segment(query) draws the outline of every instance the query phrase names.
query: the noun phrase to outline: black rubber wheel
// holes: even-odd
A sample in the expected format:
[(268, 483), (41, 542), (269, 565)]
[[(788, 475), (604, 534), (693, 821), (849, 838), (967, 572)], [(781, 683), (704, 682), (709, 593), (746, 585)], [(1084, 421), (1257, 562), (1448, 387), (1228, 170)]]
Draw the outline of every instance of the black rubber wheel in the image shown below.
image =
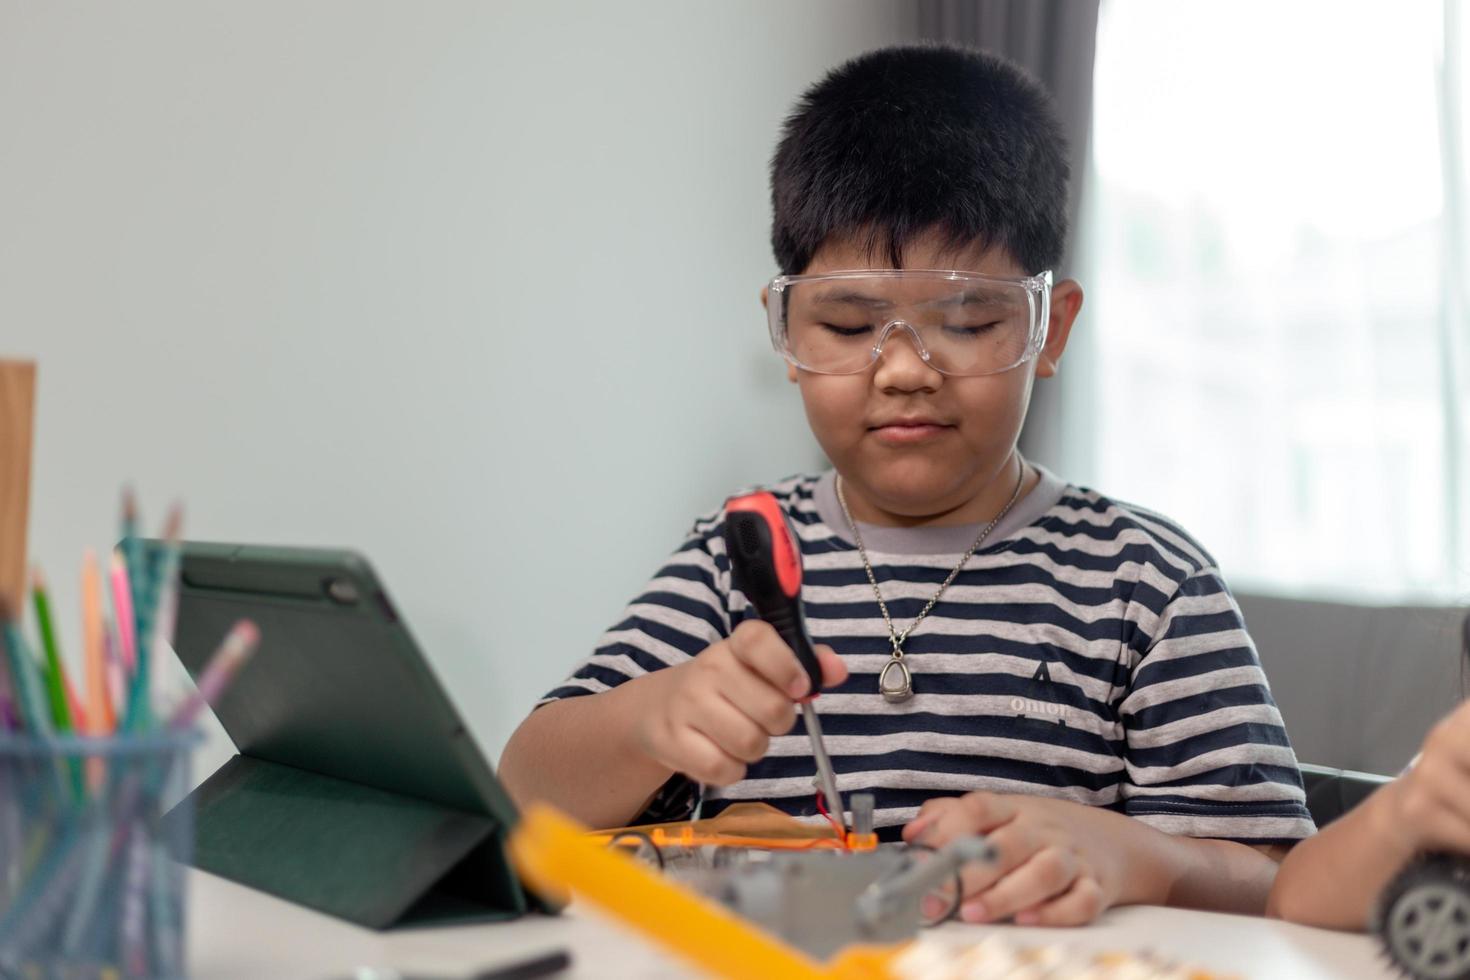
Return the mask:
[(1388, 884), (1375, 910), (1373, 926), (1391, 962), (1405, 974), (1418, 980), (1470, 980), (1470, 858), (1438, 854), (1413, 861)]

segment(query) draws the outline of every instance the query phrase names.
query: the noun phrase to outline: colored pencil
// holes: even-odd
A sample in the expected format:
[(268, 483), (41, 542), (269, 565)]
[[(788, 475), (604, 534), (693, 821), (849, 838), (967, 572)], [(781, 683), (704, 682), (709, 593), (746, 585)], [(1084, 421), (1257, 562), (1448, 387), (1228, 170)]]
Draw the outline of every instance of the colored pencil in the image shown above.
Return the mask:
[(110, 567), (110, 579), (112, 591), (114, 620), (117, 630), (122, 661), (129, 678), (136, 669), (137, 652), (136, 637), (136, 623), (134, 615), (132, 593), (129, 577), (130, 571), (121, 552), (114, 550)]
[(62, 933), (62, 949), (70, 956), (79, 952), (89, 925), (93, 920), (96, 907), (102, 895), (102, 889), (113, 862), (109, 853), (112, 834), (109, 830), (109, 823), (99, 818), (88, 830), (83, 845), (82, 870), (67, 913), (67, 921)]
[[(139, 530), (139, 511), (135, 492), (131, 486), (126, 486), (123, 493), (121, 521), (121, 548), (125, 557), (130, 586), (129, 607), (135, 613), (142, 602), (147, 574)], [(136, 637), (137, 623), (130, 619), (130, 627)]]
[(165, 587), (176, 575), (182, 527), (182, 509), (176, 505), (169, 511), (164, 534), (166, 545), (157, 567), (146, 568), (143, 588), (139, 588), (136, 577), (139, 573), (137, 567), (129, 570), (134, 576), (134, 596), (142, 596), (135, 611), (137, 626), (137, 657), (136, 668), (131, 684), (124, 725), (130, 730), (147, 729), (151, 724), (152, 677), (154, 673), (155, 645), (154, 625), (160, 619), (158, 607), (161, 592), (173, 590)]
[[(87, 697), (86, 718), (78, 724), (81, 731), (96, 737), (108, 737), (116, 728), (114, 709), (110, 695), (102, 617), (102, 591), (101, 576), (95, 551), (88, 549), (84, 552), (81, 585), (83, 628), (84, 679)], [(106, 780), (105, 763), (98, 756), (85, 760), (86, 784), (95, 798), (104, 791)]]
[(166, 841), (154, 838), (152, 852), (152, 876), (150, 892), (150, 920), (153, 927), (154, 939), (155, 968), (158, 975), (166, 977), (182, 977), (184, 972), (177, 960), (183, 926), (181, 886), (176, 885), (180, 871), (172, 861)]
[[(105, 812), (106, 822), (91, 838), (83, 862), (83, 871), (70, 908), (70, 914), (63, 936), (63, 949), (75, 954), (88, 936), (88, 926), (93, 920), (93, 912), (104, 888), (117, 873), (116, 866), (121, 859), (141, 805), (154, 798), (165, 777), (156, 759), (147, 763), (124, 763), (128, 769), (119, 779), (114, 771), (111, 809)], [(165, 768), (171, 763), (171, 759), (162, 763)]]
[(34, 610), (46, 664), (46, 685), (49, 698), (52, 719), (58, 731), (67, 732), (73, 730), (73, 724), (70, 703), (67, 692), (65, 671), (61, 660), (53, 622), (51, 617), (49, 597), (41, 570), (37, 567), (32, 570), (32, 594)]
[(114, 729), (116, 724), (115, 708), (125, 704), (126, 690), (126, 677), (120, 651), (120, 643), (116, 626), (110, 619), (104, 618), (103, 627), (104, 651), (107, 673), (109, 701), (114, 708)]
[(183, 508), (177, 502), (170, 509), (164, 528), (164, 544), (158, 566), (156, 609), (153, 617), (152, 636), (146, 648), (151, 652), (150, 671), (152, 688), (149, 704), (160, 703), (169, 692), (164, 689), (165, 665), (170, 662), (177, 618), (179, 595), (179, 574), (182, 546)]
[(0, 627), (4, 637), (4, 644), (9, 660), (11, 673), (23, 722), (32, 734), (43, 736), (51, 735), (54, 727), (37, 665), (16, 623), (6, 619)]
[(62, 684), (71, 715), (73, 730), (79, 732), (87, 731), (87, 713), (80, 697), (67, 672), (63, 670), (62, 677)]
[[(71, 716), (72, 730), (77, 731), (85, 731), (85, 711), (67, 672), (63, 671), (60, 682), (63, 695)], [(42, 690), (48, 692), (51, 684), (51, 674), (47, 667), (43, 654), (37, 665), (42, 685)], [(48, 694), (48, 711), (49, 709), (49, 692)]]
[(84, 553), (81, 586), (83, 621), (83, 639), (87, 700), (88, 734), (102, 736), (110, 734), (115, 730), (116, 722), (110, 696), (102, 615), (102, 593), (101, 576), (95, 551), (89, 549)]
[(168, 728), (178, 731), (186, 730), (195, 722), (205, 706), (216, 702), (242, 664), (252, 655), (259, 641), (259, 630), (252, 621), (239, 620), (211, 658), (200, 678), (196, 690), (178, 706), (169, 718)]
[[(32, 571), (32, 591), (33, 605), (44, 656), (46, 685), (50, 700), (50, 705), (57, 733), (64, 734), (82, 730), (82, 711), (62, 660), (51, 610), (49, 592), (40, 568), (35, 566)], [(82, 800), (85, 795), (83, 767), (78, 759), (67, 760), (66, 769), (70, 776), (73, 799)]]
[(127, 848), (124, 884), (118, 927), (124, 974), (131, 977), (149, 976), (147, 949), (145, 892), (148, 880), (147, 838), (142, 823), (133, 823), (131, 836)]

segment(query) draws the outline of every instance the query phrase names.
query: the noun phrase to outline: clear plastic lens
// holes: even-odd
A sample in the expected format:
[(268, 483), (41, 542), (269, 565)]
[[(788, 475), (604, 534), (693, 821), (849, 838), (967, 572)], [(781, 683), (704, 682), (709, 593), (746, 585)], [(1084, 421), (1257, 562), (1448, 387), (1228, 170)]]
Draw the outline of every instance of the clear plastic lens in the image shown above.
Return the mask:
[(818, 373), (846, 374), (864, 371), (889, 343), (911, 343), (936, 370), (953, 375), (981, 375), (1002, 372), (1028, 360), (1040, 348), (1049, 297), (1049, 273), (1023, 281), (943, 272), (896, 272), (846, 273), (808, 277), (780, 277), (772, 283), (771, 332), (777, 350), (799, 367)]

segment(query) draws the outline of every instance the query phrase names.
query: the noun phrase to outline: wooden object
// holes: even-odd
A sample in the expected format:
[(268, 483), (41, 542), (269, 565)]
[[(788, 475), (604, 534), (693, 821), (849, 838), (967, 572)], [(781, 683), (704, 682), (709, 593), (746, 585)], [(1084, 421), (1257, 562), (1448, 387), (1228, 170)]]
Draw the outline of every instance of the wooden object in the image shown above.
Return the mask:
[(25, 587), (30, 476), (33, 436), (35, 382), (35, 363), (0, 360), (0, 609), (8, 609), (10, 615), (18, 617), (23, 606)]

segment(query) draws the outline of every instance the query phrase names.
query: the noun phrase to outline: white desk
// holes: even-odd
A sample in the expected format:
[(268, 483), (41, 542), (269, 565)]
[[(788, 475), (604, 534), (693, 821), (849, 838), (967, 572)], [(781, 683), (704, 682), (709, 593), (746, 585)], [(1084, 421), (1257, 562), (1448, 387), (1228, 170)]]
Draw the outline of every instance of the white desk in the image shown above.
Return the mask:
[[(361, 929), (197, 871), (190, 874), (190, 975), (198, 980), (316, 980), (347, 976), (357, 966), (389, 967), (459, 977), (477, 966), (560, 947), (570, 949), (574, 965), (566, 977), (608, 979), (686, 977), (689, 971), (615, 925), (601, 920), (591, 911), (574, 908), (558, 917), (533, 916), (509, 923), (381, 934)], [(939, 934), (960, 941), (1005, 928), (1019, 942), (1067, 941), (1091, 949), (1153, 949), (1219, 972), (1233, 972), (1246, 979), (1337, 980), (1344, 978), (1392, 978), (1372, 939), (1260, 919), (1150, 907), (1115, 909), (1094, 926), (1066, 931), (947, 924)]]

